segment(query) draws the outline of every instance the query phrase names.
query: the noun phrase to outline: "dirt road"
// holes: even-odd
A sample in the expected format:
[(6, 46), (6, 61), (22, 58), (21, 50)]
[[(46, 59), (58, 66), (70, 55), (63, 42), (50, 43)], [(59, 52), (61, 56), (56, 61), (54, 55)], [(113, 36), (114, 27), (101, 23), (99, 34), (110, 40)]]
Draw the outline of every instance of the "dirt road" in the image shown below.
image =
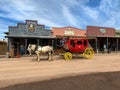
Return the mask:
[(30, 57), (12, 58), (0, 58), (0, 86), (1, 90), (28, 90), (26, 89), (33, 90), (74, 90), (103, 90), (104, 87), (104, 90), (120, 90), (120, 65), (120, 53), (114, 53), (112, 54), (96, 54), (94, 58), (89, 60), (85, 59), (77, 59), (79, 58), (74, 59), (71, 61), (66, 61), (63, 59), (59, 59), (58, 57), (54, 57), (54, 61), (41, 60), (41, 62), (37, 62), (35, 61), (36, 57), (34, 56)]

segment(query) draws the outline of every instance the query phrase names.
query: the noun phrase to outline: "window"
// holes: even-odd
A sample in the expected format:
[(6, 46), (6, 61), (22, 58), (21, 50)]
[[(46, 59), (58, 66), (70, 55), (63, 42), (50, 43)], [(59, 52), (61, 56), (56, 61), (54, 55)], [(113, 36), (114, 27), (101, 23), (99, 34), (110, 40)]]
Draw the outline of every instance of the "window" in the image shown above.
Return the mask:
[(74, 40), (71, 40), (70, 43), (72, 47), (75, 47), (75, 43)]
[(82, 41), (77, 41), (77, 44), (80, 45), (82, 44)]
[(84, 46), (87, 46), (87, 42), (88, 41), (84, 40)]

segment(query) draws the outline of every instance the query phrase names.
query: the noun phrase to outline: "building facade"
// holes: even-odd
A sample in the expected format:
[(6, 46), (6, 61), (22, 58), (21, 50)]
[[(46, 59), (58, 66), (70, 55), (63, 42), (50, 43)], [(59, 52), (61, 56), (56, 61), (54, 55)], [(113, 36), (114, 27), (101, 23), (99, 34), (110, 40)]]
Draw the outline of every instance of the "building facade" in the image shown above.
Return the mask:
[(72, 27), (68, 26), (69, 27), (58, 27), (60, 28), (56, 27), (53, 27), (52, 30), (52, 36), (55, 36), (57, 38), (58, 37), (62, 37), (66, 36), (73, 37), (71, 36), (76, 37), (85, 37), (86, 35), (86, 30), (84, 30)]
[(104, 51), (105, 47), (107, 50), (107, 52), (112, 51), (119, 51), (120, 49), (120, 36), (118, 35), (116, 35), (116, 30), (113, 28), (106, 27), (92, 26), (87, 26), (87, 28), (86, 30), (75, 28), (70, 26), (66, 27), (53, 27), (50, 29), (46, 29), (44, 25), (38, 24), (39, 23), (35, 20), (26, 20), (25, 23), (18, 23), (17, 26), (11, 26), (10, 25), (9, 30), (6, 34), (7, 39), (8, 37), (8, 52), (9, 52), (14, 49), (14, 55), (18, 55), (20, 53), (20, 49), (22, 45), (25, 49), (24, 54), (27, 54), (27, 48), (29, 44), (34, 44), (38, 45), (43, 46), (47, 45), (54, 46), (54, 48), (57, 48), (57, 44), (58, 46), (62, 37), (68, 37), (75, 38), (73, 37), (82, 38), (88, 38), (88, 40), (90, 44), (94, 49), (97, 52)]
[(46, 29), (44, 25), (38, 24), (39, 23), (35, 20), (26, 20), (25, 23), (18, 23), (17, 26), (14, 27), (12, 26), (9, 27), (9, 32), (8, 32), (6, 37), (8, 38), (8, 49), (9, 53), (14, 47), (14, 52), (15, 50), (14, 55), (16, 56), (19, 52), (20, 54), (20, 48), (22, 45), (25, 49), (24, 53), (27, 54), (27, 48), (29, 44), (34, 44), (42, 46), (46, 45), (50, 45), (52, 46), (54, 42), (53, 43), (54, 39), (54, 38), (51, 33), (51, 30)]
[(60, 40), (64, 37), (69, 37), (73, 38), (76, 37), (77, 38), (86, 37), (86, 30), (84, 30), (76, 28), (69, 26), (67, 27), (52, 27), (51, 32), (52, 32), (52, 36), (56, 38), (55, 42), (55, 46), (56, 49), (57, 47), (56, 46), (59, 46), (60, 44)]
[(120, 47), (120, 37), (118, 36), (116, 36), (116, 32), (115, 28), (104, 27), (94, 26), (87, 26), (87, 31), (86, 32), (87, 38), (88, 38), (90, 43), (95, 50), (97, 52), (101, 52), (102, 51), (103, 52), (106, 47), (107, 52), (115, 51), (119, 51), (120, 49), (119, 45)]

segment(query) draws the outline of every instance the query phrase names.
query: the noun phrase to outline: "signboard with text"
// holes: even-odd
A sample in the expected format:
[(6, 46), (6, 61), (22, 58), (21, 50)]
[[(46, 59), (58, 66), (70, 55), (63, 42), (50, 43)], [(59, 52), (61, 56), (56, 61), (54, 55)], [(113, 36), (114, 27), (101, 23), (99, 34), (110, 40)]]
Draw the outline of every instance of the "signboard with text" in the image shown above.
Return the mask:
[(65, 30), (64, 33), (66, 35), (74, 35), (74, 31), (70, 30)]

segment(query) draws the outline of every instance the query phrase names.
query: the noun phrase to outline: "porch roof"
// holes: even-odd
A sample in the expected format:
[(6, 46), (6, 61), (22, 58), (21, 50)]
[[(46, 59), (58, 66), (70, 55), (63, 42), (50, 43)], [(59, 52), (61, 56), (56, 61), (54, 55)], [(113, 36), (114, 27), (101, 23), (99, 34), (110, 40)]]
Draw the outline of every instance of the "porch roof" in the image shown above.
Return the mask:
[(27, 35), (18, 36), (14, 35), (9, 35), (4, 37), (9, 38), (9, 37), (14, 38), (43, 38), (50, 39), (54, 39), (56, 37), (52, 36), (39, 36)]

